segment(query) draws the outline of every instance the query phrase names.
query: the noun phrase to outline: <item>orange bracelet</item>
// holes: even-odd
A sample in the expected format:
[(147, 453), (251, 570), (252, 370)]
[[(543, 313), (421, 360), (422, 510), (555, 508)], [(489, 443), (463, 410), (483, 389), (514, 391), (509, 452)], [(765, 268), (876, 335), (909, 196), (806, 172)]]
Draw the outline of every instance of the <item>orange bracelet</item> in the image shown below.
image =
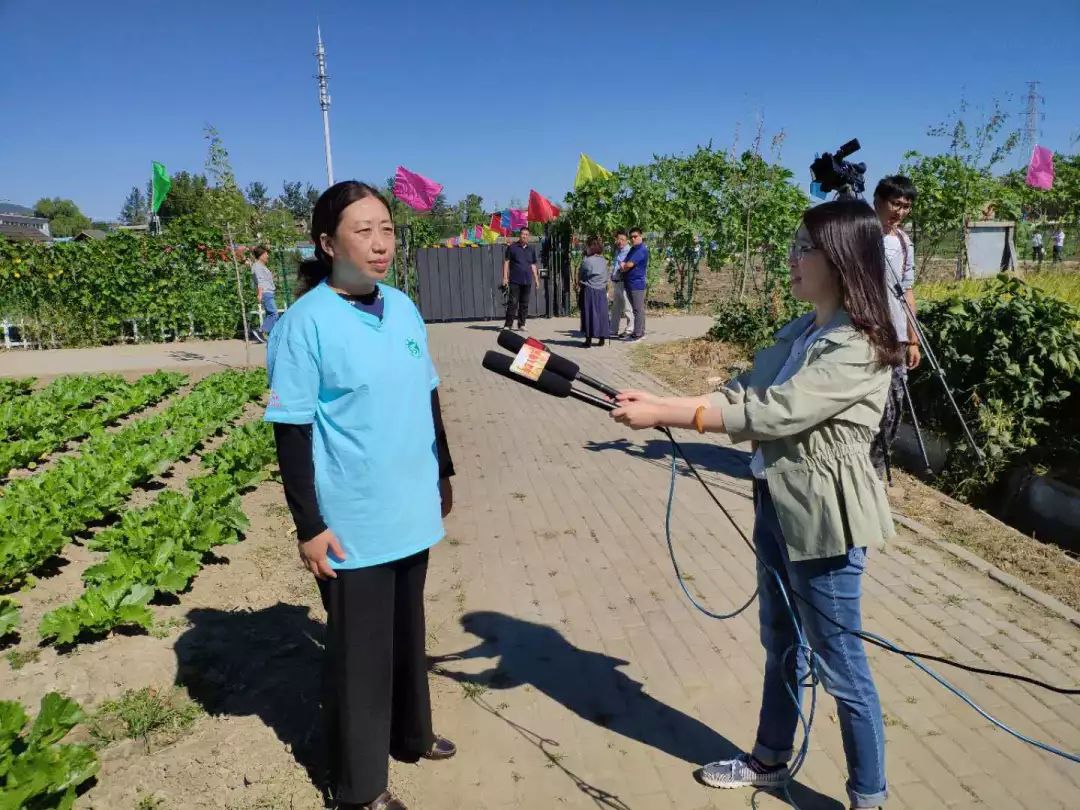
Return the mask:
[(699, 434), (703, 434), (705, 432), (702, 420), (703, 412), (706, 410), (707, 406), (701, 405), (695, 411), (693, 419), (693, 424)]

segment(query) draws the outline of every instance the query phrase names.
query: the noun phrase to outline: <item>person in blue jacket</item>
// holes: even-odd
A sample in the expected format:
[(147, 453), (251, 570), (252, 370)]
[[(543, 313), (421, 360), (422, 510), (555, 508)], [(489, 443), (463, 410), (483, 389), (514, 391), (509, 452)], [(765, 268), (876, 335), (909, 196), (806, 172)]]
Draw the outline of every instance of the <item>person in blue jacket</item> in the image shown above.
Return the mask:
[(374, 187), (350, 180), (328, 188), (314, 205), (311, 234), (316, 256), (300, 265), (301, 296), (284, 314), (270, 336), (267, 354), (271, 389), (265, 419), (273, 424), (286, 499), (296, 524), (300, 561), (316, 577), (327, 616), (322, 709), (324, 718), (329, 791), (340, 809), (403, 810), (404, 805), (388, 791), (388, 755), (444, 760), (457, 752), (452, 742), (433, 733), (427, 670), (423, 597), (429, 549), (445, 535), (442, 521), (452, 506), (452, 466), (436, 389), (440, 382), (429, 354), (425, 324), (408, 296), (383, 283), (395, 252), (395, 229), (388, 203)]

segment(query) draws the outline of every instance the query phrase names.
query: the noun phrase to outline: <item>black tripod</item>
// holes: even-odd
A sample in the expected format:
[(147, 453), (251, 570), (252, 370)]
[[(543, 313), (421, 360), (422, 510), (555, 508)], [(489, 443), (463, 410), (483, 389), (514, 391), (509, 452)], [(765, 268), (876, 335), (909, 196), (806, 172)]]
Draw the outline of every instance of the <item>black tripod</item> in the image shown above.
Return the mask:
[[(924, 360), (929, 363), (935, 377), (939, 380), (969, 442), (980, 463), (984, 461), (984, 456), (959, 408), (946, 378), (945, 372), (937, 358), (932, 346), (927, 339), (926, 334), (907, 298), (901, 282), (892, 266), (886, 263), (891, 277), (891, 291), (900, 303), (917, 336)], [(904, 396), (907, 403), (920, 452), (928, 475), (933, 474), (905, 374), (901, 376)], [(890, 449), (886, 446), (884, 454), (887, 478), (891, 485), (891, 466)]]

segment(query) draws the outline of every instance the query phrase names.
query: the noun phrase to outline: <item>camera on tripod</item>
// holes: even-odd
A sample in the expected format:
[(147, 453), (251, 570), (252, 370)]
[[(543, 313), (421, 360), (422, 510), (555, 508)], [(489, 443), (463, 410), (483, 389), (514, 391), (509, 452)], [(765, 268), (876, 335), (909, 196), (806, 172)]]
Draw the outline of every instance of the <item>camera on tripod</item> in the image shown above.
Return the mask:
[(839, 192), (841, 197), (854, 197), (863, 193), (865, 189), (865, 177), (866, 163), (851, 163), (845, 159), (862, 147), (857, 139), (852, 139), (843, 145), (833, 153), (825, 153), (815, 159), (810, 167), (814, 180), (819, 183), (823, 192)]

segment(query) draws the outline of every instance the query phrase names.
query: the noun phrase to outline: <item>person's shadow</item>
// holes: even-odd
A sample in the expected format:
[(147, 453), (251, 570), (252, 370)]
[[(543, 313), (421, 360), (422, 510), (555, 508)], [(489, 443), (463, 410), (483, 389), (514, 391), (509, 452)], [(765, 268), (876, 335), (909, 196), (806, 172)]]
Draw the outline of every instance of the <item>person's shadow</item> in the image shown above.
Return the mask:
[[(496, 612), (482, 611), (463, 615), (461, 625), (482, 642), (461, 653), (432, 657), (437, 673), (458, 682), (499, 690), (529, 685), (586, 720), (661, 751), (697, 767), (711, 761), (732, 758), (740, 751), (732, 742), (702, 722), (656, 699), (642, 688), (642, 684), (618, 669), (630, 662), (595, 651), (581, 649), (571, 644), (554, 628)], [(844, 805), (805, 786), (794, 782), (789, 788), (793, 799), (804, 810), (843, 810)], [(482, 673), (471, 675), (446, 668), (455, 661), (497, 656), (498, 663)]]
[(176, 640), (177, 684), (185, 687), (191, 698), (212, 715), (258, 716), (288, 746), (299, 764), (306, 768), (314, 784), (321, 787), (325, 784), (320, 713), (323, 642), (326, 626), (310, 617), (308, 607), (280, 603), (258, 611), (232, 611), (198, 608), (187, 612), (190, 627)]
[[(733, 448), (706, 442), (680, 442), (683, 453), (699, 471), (707, 471), (738, 479), (751, 480), (752, 476), (749, 470), (751, 453)], [(670, 462), (671, 444), (666, 438), (649, 439), (640, 444), (622, 438), (604, 442), (589, 441), (584, 447), (591, 452), (620, 451), (632, 457), (654, 462), (662, 462), (665, 466)], [(683, 464), (682, 475), (692, 475)]]

